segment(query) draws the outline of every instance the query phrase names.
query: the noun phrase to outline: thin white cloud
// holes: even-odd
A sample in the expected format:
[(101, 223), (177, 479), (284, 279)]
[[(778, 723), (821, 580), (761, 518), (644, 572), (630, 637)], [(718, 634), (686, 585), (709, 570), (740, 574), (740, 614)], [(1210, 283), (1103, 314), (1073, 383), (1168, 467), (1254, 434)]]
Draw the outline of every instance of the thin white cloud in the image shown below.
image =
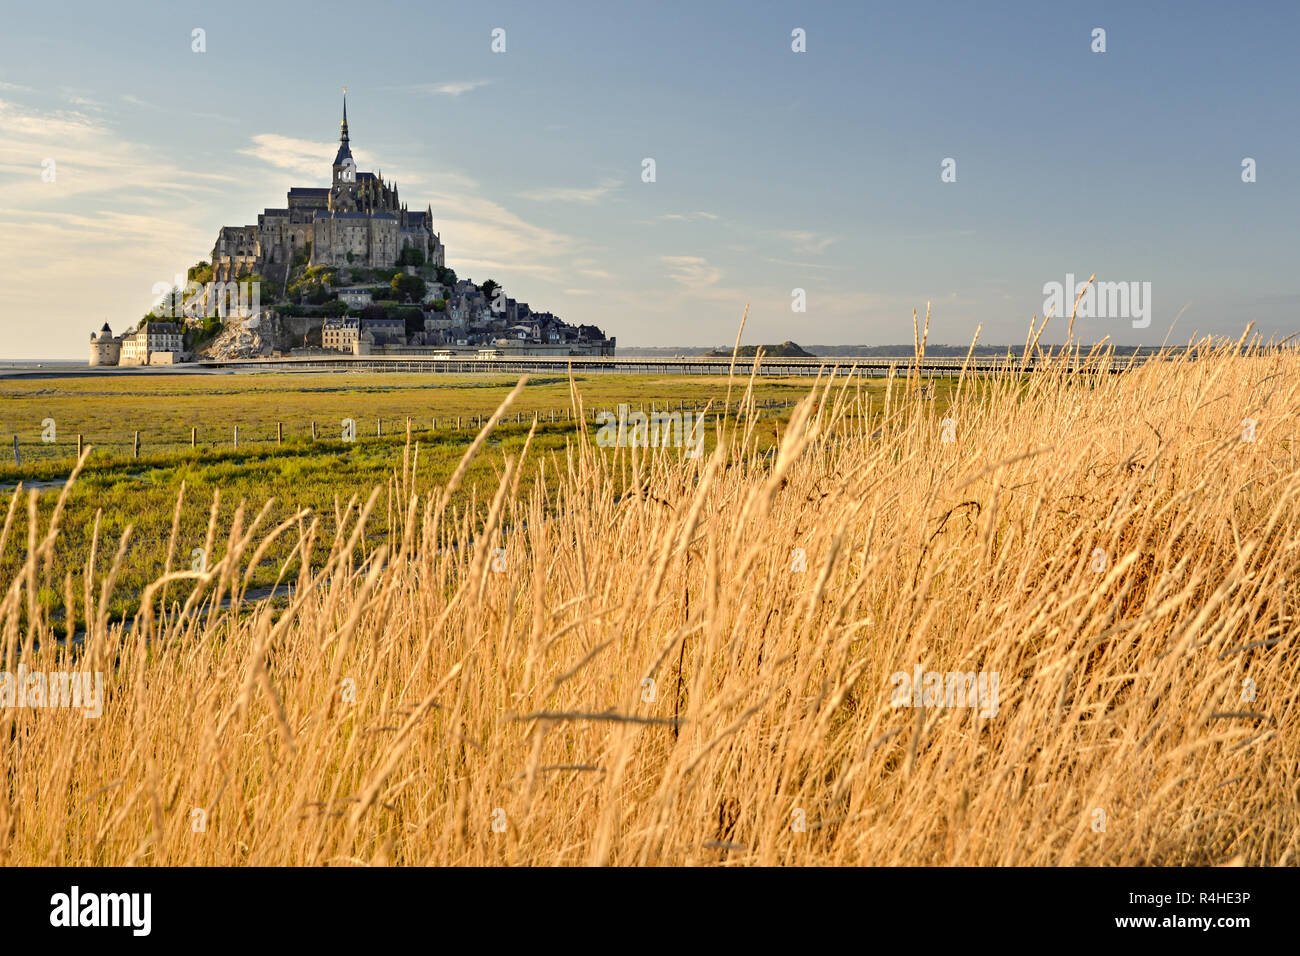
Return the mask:
[(721, 270), (711, 265), (706, 258), (695, 256), (661, 256), (660, 261), (668, 267), (666, 277), (690, 289), (702, 289), (716, 284), (722, 277)]
[(605, 178), (598, 185), (586, 188), (552, 187), (518, 193), (520, 197), (540, 202), (558, 201), (590, 203), (595, 202), (614, 192), (621, 184), (619, 179)]
[[(95, 118), (74, 110), (24, 110), (7, 101), (0, 100), (0, 128), (7, 132), (0, 142), (0, 166), (22, 174), (0, 184), (0, 202), (16, 207), (28, 203), (40, 209), (49, 209), (52, 203), (98, 193), (115, 202), (129, 197), (132, 202), (145, 203), (166, 194), (174, 204), (178, 192), (192, 199), (195, 192), (214, 192), (219, 185), (236, 181), (231, 175), (202, 173), (154, 159), (157, 151), (121, 140), (116, 132)], [(52, 160), (53, 181), (42, 180), (42, 160)]]
[(786, 231), (777, 234), (789, 242), (791, 251), (801, 255), (820, 255), (833, 243), (837, 241), (835, 237), (830, 237), (807, 231)]
[(69, 141), (83, 141), (93, 136), (107, 132), (95, 118), (74, 110), (35, 111), (23, 109), (8, 101), (0, 100), (0, 126), (5, 132), (5, 137), (9, 142), (22, 138), (54, 143)]
[[(233, 117), (218, 113), (204, 112), (187, 108), (183, 110), (183, 114), (190, 122), (210, 119), (228, 123), (234, 123), (238, 121)], [(129, 105), (137, 108), (155, 111), (176, 113), (176, 110), (158, 105), (130, 94), (121, 94), (120, 99)], [(102, 110), (99, 105), (79, 97), (74, 97), (70, 101), (85, 105), (97, 111)]]
[(558, 264), (551, 265), (548, 260), (571, 256), (576, 244), (572, 237), (540, 225), (526, 221), (500, 204), (475, 194), (458, 190), (444, 191), (436, 185), (429, 193), (435, 216), (435, 226), (443, 236), (452, 257), (496, 261), (515, 271), (534, 270), (536, 274), (565, 275), (567, 271)]
[(579, 257), (571, 260), (570, 265), (577, 274), (596, 279), (607, 280), (614, 280), (616, 276), (604, 269), (600, 268), (601, 263), (593, 258)]
[(765, 257), (765, 261), (779, 265), (787, 266), (804, 269), (823, 270), (838, 270), (843, 267), (821, 263), (813, 263), (788, 260), (777, 258)]
[(690, 222), (694, 222), (701, 219), (713, 221), (719, 219), (718, 215), (706, 212), (699, 211), (690, 213), (675, 213), (665, 214), (658, 217), (658, 221)]
[(437, 95), (457, 97), (474, 90), (491, 84), (493, 80), (462, 80), (437, 83), (416, 84), (397, 88), (421, 95)]

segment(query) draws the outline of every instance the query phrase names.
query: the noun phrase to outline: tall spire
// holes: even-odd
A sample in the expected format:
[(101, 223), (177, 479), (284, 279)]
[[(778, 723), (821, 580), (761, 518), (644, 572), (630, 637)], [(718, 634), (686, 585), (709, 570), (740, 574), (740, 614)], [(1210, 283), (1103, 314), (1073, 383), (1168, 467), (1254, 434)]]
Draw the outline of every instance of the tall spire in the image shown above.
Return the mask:
[(333, 165), (336, 171), (334, 181), (338, 181), (338, 170), (346, 161), (350, 161), (351, 157), (346, 109), (346, 88), (344, 88), (343, 115), (341, 126), (340, 144)]

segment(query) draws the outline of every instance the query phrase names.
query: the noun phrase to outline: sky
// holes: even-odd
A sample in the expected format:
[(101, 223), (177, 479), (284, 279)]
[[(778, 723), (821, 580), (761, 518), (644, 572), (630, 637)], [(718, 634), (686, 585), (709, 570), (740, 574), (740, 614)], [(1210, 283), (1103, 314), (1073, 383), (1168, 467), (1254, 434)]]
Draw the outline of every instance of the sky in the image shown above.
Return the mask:
[[(0, 358), (83, 358), (89, 333), (106, 321), (120, 333), (151, 308), (154, 285), (209, 257), (220, 226), (252, 224), (263, 207), (283, 207), (289, 186), (328, 186), (346, 85), (352, 150), (361, 169), (381, 169), (413, 211), (430, 205), (452, 269), (479, 282), (491, 278), (534, 309), (602, 327), (621, 346), (730, 345), (747, 303), (746, 343), (910, 344), (913, 312), (932, 304), (931, 343), (958, 343), (1019, 344), (1048, 307), (1048, 284), (1075, 278), (1137, 284), (1127, 313), (1117, 299), (1074, 322), (1078, 339), (1135, 344), (1187, 341), (1194, 333), (1238, 336), (1251, 320), (1267, 337), (1300, 331), (1300, 164), (1298, 3), (688, 2), (214, 3), (8, 4), (0, 37)], [(1041, 341), (1061, 342), (1068, 322), (1057, 311)], [(493, 31), (504, 30), (504, 52), (493, 51)]]

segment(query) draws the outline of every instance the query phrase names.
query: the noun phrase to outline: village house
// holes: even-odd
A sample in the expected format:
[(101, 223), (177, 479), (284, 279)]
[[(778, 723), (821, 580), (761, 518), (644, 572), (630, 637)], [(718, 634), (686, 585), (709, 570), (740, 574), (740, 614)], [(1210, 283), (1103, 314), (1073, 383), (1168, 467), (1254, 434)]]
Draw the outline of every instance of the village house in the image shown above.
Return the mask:
[(168, 322), (148, 322), (136, 331), (127, 333), (121, 339), (119, 365), (175, 364), (183, 360), (183, 332), (177, 324)]
[(401, 345), (406, 344), (406, 327), (403, 318), (385, 317), (383, 318), (361, 318), (360, 330), (363, 335), (369, 334), (374, 345)]
[(371, 292), (368, 288), (342, 288), (337, 290), (338, 299), (354, 310), (358, 310), (372, 303), (373, 299)]
[(360, 322), (358, 318), (345, 316), (325, 318), (322, 328), (322, 347), (326, 349), (348, 352), (352, 352), (359, 336)]

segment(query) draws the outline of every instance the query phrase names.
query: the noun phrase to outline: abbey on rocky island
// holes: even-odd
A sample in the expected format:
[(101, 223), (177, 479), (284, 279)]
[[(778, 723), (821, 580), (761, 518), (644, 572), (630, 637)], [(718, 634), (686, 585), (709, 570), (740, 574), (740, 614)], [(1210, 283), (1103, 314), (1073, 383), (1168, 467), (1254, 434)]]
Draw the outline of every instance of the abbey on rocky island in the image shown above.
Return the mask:
[(350, 149), (345, 90), (340, 138), (329, 188), (291, 187), (285, 208), (264, 209), (255, 225), (221, 227), (210, 262), (201, 261), (172, 283), (155, 283), (155, 307), (124, 334), (115, 336), (107, 322), (90, 339), (90, 364), (101, 366), (175, 364), (203, 357), (220, 361), (293, 357), (329, 358), (345, 355), (433, 356), (614, 355), (616, 340), (594, 325), (571, 326), (552, 313), (533, 310), (490, 278), (478, 284), (447, 267), (445, 250), (433, 224), (432, 209), (413, 213), (401, 202), (397, 187), (377, 174), (358, 171)]
[(429, 265), (445, 265), (445, 253), (438, 234), (434, 231), (431, 207), (412, 213), (400, 199), (396, 183), (387, 183), (379, 173), (359, 172), (350, 150), (345, 94), (339, 147), (333, 162), (330, 188), (294, 187), (287, 192), (286, 208), (268, 208), (258, 215), (257, 225), (222, 226), (212, 252), (213, 280), (226, 281), (254, 272), (271, 279), (284, 279), (295, 257), (309, 247), (309, 265), (354, 266), (362, 268), (394, 268), (404, 248), (418, 250)]

